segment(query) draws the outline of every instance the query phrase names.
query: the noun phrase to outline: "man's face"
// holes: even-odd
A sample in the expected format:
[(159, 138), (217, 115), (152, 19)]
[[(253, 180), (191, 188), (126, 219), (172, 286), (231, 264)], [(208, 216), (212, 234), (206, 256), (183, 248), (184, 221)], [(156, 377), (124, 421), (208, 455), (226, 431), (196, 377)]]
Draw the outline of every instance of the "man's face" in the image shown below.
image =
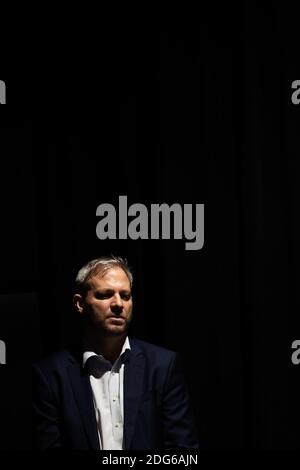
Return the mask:
[(75, 295), (75, 304), (79, 312), (88, 315), (88, 324), (94, 328), (110, 334), (125, 334), (132, 317), (132, 300), (130, 282), (124, 271), (120, 267), (108, 269), (103, 276), (95, 276), (88, 280), (89, 289), (84, 299), (78, 294)]

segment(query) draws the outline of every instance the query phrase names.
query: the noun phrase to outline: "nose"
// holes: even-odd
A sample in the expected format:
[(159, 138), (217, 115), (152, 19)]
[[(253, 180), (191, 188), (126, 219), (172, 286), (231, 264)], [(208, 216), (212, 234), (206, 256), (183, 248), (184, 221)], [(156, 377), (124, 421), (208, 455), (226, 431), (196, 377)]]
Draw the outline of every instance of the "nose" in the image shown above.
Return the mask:
[(111, 304), (111, 310), (115, 313), (121, 313), (123, 309), (123, 303), (122, 299), (118, 293), (116, 293), (113, 298)]
[(117, 293), (116, 292), (113, 298), (113, 302), (112, 302), (114, 305), (123, 306), (123, 302), (121, 296)]

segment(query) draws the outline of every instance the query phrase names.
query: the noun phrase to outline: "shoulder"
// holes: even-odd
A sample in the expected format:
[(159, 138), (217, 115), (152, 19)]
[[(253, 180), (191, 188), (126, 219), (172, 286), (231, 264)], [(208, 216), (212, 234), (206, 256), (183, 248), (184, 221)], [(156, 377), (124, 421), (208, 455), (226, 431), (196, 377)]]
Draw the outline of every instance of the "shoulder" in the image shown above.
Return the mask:
[(48, 355), (33, 363), (33, 369), (41, 371), (45, 373), (49, 373), (57, 371), (62, 371), (66, 369), (69, 365), (78, 362), (78, 359), (73, 352), (67, 349), (60, 349)]
[(161, 362), (169, 362), (174, 360), (177, 356), (176, 352), (154, 344), (147, 342), (134, 338), (129, 338), (131, 348), (134, 353), (141, 353), (145, 356), (150, 358), (154, 362), (158, 361)]
[(133, 338), (129, 338), (131, 349), (131, 354), (135, 363), (143, 363), (147, 371), (149, 380), (152, 378), (161, 383), (161, 386), (166, 383), (175, 385), (184, 382), (184, 377), (182, 364), (180, 356), (178, 353), (172, 350), (143, 341)]

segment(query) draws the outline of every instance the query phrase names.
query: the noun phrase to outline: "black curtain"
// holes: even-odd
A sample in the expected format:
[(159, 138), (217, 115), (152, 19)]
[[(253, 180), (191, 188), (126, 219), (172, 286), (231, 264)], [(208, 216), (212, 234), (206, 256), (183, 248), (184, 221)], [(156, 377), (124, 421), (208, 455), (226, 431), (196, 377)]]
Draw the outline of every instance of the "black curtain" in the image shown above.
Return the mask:
[[(300, 108), (291, 102), (292, 82), (300, 78), (297, 51), (297, 14), (286, 7), (264, 6), (249, 1), (240, 6), (203, 10), (189, 28), (130, 28), (91, 35), (90, 47), (80, 46), (80, 40), (61, 46), (59, 56), (49, 53), (44, 63), (25, 73), (25, 59), (18, 64), (18, 75), (11, 71), (1, 78), (7, 83), (7, 105), (1, 107), (1, 218), (2, 252), (0, 268), (1, 294), (4, 298), (0, 338), (7, 346), (7, 365), (0, 365), (1, 378), (6, 384), (1, 410), (3, 430), (23, 412), (28, 421), (28, 398), (17, 406), (9, 391), (18, 387), (15, 371), (21, 354), (25, 365), (68, 341), (76, 341), (78, 333), (71, 298), (74, 275), (84, 262), (100, 255), (114, 253), (127, 257), (135, 273), (133, 335), (180, 352), (192, 398), (200, 439), (204, 449), (297, 449), (299, 445), (299, 368), (291, 362), (292, 342), (300, 337), (298, 288), (300, 252), (299, 248), (300, 228), (298, 215), (300, 163), (297, 126), (300, 120)], [(119, 195), (128, 196), (128, 204), (205, 204), (205, 241), (201, 251), (186, 250), (185, 240), (99, 240), (96, 235), (96, 207), (102, 203), (111, 203), (117, 208)], [(29, 323), (19, 330), (6, 312), (22, 311), (20, 295), (30, 293), (33, 309), (25, 309)], [(30, 448), (29, 436), (20, 443), (8, 437), (2, 440), (2, 448)], [(19, 344), (25, 333), (35, 348), (23, 356)], [(6, 309), (8, 297), (10, 306), (18, 298), (18, 309)], [(32, 322), (39, 330), (32, 335)]]

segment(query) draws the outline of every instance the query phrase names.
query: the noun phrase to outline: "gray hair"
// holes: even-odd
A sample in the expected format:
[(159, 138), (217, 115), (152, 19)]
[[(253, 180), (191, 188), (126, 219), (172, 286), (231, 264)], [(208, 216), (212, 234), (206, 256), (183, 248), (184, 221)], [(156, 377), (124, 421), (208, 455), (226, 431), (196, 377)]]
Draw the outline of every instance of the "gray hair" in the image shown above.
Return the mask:
[(118, 256), (111, 255), (110, 257), (106, 256), (100, 257), (96, 259), (90, 261), (85, 264), (79, 271), (77, 275), (75, 280), (77, 288), (81, 294), (85, 295), (88, 289), (87, 281), (92, 277), (98, 275), (103, 276), (109, 269), (118, 267), (124, 271), (128, 278), (130, 282), (130, 286), (132, 289), (133, 279), (133, 275), (131, 270), (126, 259)]

